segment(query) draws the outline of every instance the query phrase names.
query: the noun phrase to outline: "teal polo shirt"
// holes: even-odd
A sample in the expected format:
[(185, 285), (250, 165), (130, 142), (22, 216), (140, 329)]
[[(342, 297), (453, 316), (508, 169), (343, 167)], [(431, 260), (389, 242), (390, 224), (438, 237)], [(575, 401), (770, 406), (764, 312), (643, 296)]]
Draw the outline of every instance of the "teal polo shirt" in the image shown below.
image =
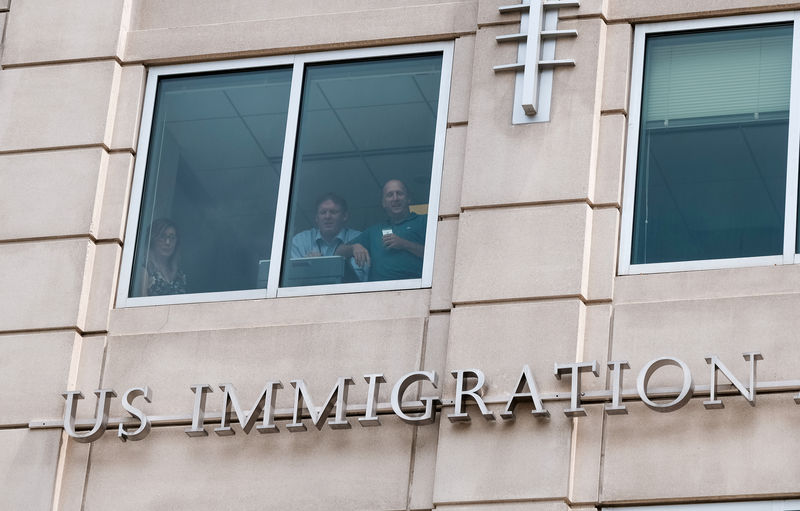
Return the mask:
[(427, 215), (418, 215), (412, 212), (407, 218), (397, 224), (392, 224), (388, 221), (371, 226), (350, 242), (360, 244), (368, 250), (371, 262), (368, 280), (375, 281), (421, 278), (423, 259), (405, 250), (399, 249), (387, 249), (383, 244), (383, 229), (391, 228), (394, 234), (402, 238), (424, 246), (425, 242), (427, 223)]

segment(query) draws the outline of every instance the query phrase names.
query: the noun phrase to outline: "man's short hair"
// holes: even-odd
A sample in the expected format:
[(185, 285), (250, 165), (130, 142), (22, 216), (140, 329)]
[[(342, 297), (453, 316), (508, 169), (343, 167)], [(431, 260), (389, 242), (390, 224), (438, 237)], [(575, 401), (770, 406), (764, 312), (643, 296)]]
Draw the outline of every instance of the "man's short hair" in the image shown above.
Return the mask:
[(381, 199), (382, 201), (383, 197), (384, 192), (383, 191), (388, 183), (394, 181), (399, 182), (402, 186), (407, 196), (409, 195), (408, 187), (407, 186), (404, 181), (401, 180), (396, 178), (392, 178), (384, 182), (383, 186), (381, 188)]
[(320, 205), (324, 202), (331, 201), (338, 206), (339, 206), (343, 213), (348, 212), (348, 206), (346, 200), (342, 197), (332, 192), (328, 192), (318, 197), (315, 203), (315, 215), (318, 210)]

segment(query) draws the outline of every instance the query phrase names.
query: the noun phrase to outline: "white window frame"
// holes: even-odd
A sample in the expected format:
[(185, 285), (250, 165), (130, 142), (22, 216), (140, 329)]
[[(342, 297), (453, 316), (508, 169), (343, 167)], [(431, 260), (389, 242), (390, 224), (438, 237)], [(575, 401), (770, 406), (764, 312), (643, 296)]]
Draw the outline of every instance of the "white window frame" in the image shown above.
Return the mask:
[[(800, 63), (796, 62), (800, 57), (800, 12), (791, 11), (763, 14), (737, 16), (636, 25), (634, 36), (633, 61), (629, 107), (627, 142), (625, 165), (618, 273), (622, 275), (715, 269), (800, 263), (800, 256), (795, 251), (798, 192), (798, 166), (800, 159)], [(737, 26), (745, 27), (780, 22), (793, 22), (792, 63), (790, 93), (787, 166), (783, 250), (782, 255), (638, 264), (631, 264), (633, 221), (633, 212), (635, 201), (645, 50), (645, 42), (648, 35), (684, 31), (698, 31)]]
[(616, 507), (612, 508), (604, 507), (601, 511), (796, 511), (800, 510), (800, 499), (794, 499), (790, 500), (751, 501), (737, 502), (724, 502), (688, 504), (664, 505), (636, 506)]
[[(314, 295), (425, 288), (431, 286), (435, 251), (438, 215), (453, 59), (453, 41), (344, 50), (200, 63), (157, 66), (149, 68), (148, 72), (130, 202), (116, 303), (117, 308), (128, 307)], [(283, 256), (284, 240), (293, 171), (304, 67), (310, 63), (421, 54), (439, 52), (443, 54), (428, 203), (426, 237), (421, 278), (398, 280), (280, 288), (279, 282)], [(147, 159), (158, 81), (162, 77), (219, 71), (229, 71), (282, 66), (293, 66), (289, 103), (271, 256), (267, 288), (262, 289), (141, 297), (128, 297), (129, 292), (140, 211), (142, 203)]]

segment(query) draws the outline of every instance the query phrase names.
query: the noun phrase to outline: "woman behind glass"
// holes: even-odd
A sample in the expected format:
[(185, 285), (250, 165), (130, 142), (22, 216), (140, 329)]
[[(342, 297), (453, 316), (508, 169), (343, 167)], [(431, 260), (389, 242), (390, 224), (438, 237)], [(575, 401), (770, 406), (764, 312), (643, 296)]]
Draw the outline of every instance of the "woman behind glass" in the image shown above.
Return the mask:
[(173, 222), (164, 218), (153, 220), (150, 228), (148, 250), (144, 270), (139, 272), (139, 281), (137, 287), (140, 296), (151, 296), (181, 294), (186, 293), (186, 276), (179, 266), (179, 250), (180, 240), (176, 226)]

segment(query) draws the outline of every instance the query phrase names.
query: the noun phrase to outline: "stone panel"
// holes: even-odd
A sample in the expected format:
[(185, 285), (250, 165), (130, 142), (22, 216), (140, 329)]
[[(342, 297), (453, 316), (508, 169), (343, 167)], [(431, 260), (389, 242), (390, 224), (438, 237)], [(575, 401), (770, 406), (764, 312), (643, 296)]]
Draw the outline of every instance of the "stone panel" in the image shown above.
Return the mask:
[(471, 210), (461, 214), (459, 222), (459, 237), (456, 256), (453, 299), (455, 303), (489, 300), (578, 295), (583, 292), (584, 253), (588, 208), (585, 204), (576, 203), (529, 207)]
[(111, 311), (110, 332), (116, 335), (167, 332), (200, 331), (237, 328), (245, 328), (330, 322), (383, 320), (412, 317), (421, 318), (429, 315), (431, 289), (343, 294), (256, 300), (248, 300), (115, 309)]
[(102, 198), (102, 204), (97, 235), (98, 239), (123, 241), (129, 201), (134, 159), (130, 153), (109, 153), (108, 158), (108, 167), (106, 173), (105, 187)]
[[(65, 437), (67, 444), (62, 450), (62, 454), (65, 458), (58, 500), (60, 506), (58, 510), (80, 510), (83, 502), (85, 480), (89, 466), (89, 457), (91, 444), (79, 443), (72, 439)], [(82, 389), (89, 404), (87, 408), (79, 408), (82, 418), (84, 413), (87, 419), (92, 417), (94, 390), (99, 389), (105, 345), (105, 336), (95, 336), (89, 335), (82, 338), (78, 365), (73, 372), (75, 379), (75, 384), (72, 388)], [(62, 409), (64, 401), (62, 397)]]
[[(242, 54), (243, 52), (282, 53), (311, 49), (326, 49), (339, 45), (375, 46), (392, 42), (414, 42), (424, 38), (429, 39), (455, 36), (475, 32), (476, 6), (474, 2), (455, 2), (408, 6), (391, 6), (346, 12), (310, 13), (306, 16), (298, 16), (296, 3), (292, 1), (290, 14), (283, 18), (277, 18), (277, 10), (268, 19), (222, 22), (218, 19), (204, 19), (206, 24), (190, 26), (184, 21), (170, 27), (147, 30), (134, 30), (128, 33), (124, 61), (177, 58), (196, 55)], [(205, 13), (193, 3), (187, 11), (209, 15), (219, 11), (217, 7)], [(176, 1), (175, 7), (186, 4)]]
[(516, 45), (496, 43), (495, 36), (511, 32), (505, 27), (489, 27), (479, 30), (476, 43), (467, 147), (462, 189), (462, 207), (587, 198), (599, 120), (598, 42), (606, 26), (600, 19), (559, 22), (559, 29), (578, 29), (579, 38), (559, 40), (556, 58), (575, 58), (577, 66), (557, 68), (554, 75), (550, 122), (521, 125), (511, 125), (511, 115), (514, 97), (514, 73), (495, 73), (492, 66), (516, 62)]
[(449, 511), (568, 511), (571, 509), (562, 501), (539, 501), (537, 502), (506, 502), (484, 503), (448, 506), (441, 508)]
[(588, 290), (587, 299), (592, 300), (610, 300), (613, 296), (614, 277), (616, 273), (619, 224), (619, 211), (615, 208), (596, 208), (591, 210), (592, 222)]
[(742, 296), (795, 293), (800, 287), (800, 264), (782, 265), (696, 271), (688, 271), (638, 275), (620, 276), (615, 278), (615, 303), (623, 303), (722, 298)]
[(469, 103), (474, 59), (475, 35), (470, 35), (457, 38), (455, 42), (454, 53), (453, 70), (450, 91), (450, 103), (448, 113), (448, 122), (452, 123), (457, 122), (466, 122), (468, 118)]
[(89, 291), (88, 304), (85, 322), (81, 325), (81, 329), (86, 332), (103, 332), (108, 330), (110, 311), (113, 307), (117, 281), (117, 271), (120, 263), (121, 249), (117, 243), (104, 243), (96, 245), (91, 277), (91, 282)]
[(89, 469), (89, 456), (91, 448), (91, 444), (80, 443), (68, 438), (66, 448), (62, 451), (65, 458), (58, 501), (59, 506), (56, 509), (67, 511), (77, 511), (82, 509), (87, 470)]
[(604, 390), (608, 388), (608, 371), (607, 367), (610, 336), (610, 329), (612, 313), (612, 305), (607, 303), (589, 305), (585, 306), (585, 322), (582, 355), (582, 361), (597, 360), (600, 377), (596, 378), (587, 373), (582, 380), (582, 387), (588, 390)]
[(629, 97), (632, 60), (632, 52), (633, 32), (631, 24), (612, 24), (607, 27), (607, 37), (605, 43), (605, 67), (603, 71), (603, 86), (602, 109), (606, 111), (617, 110), (628, 111), (628, 101)]
[(313, 428), (306, 433), (262, 435), (255, 433), (223, 437), (188, 438), (181, 428), (155, 428), (144, 441), (122, 443), (109, 432), (93, 445), (84, 507), (84, 511), (167, 509), (178, 511), (204, 509), (293, 509), (300, 510), (339, 509), (371, 511), (405, 509), (407, 495), (412, 435), (414, 428), (394, 418), (385, 418), (381, 427), (364, 428), (357, 426), (349, 430), (316, 432)]
[(73, 327), (77, 325), (82, 296), (85, 265), (90, 242), (80, 239), (68, 239), (0, 244), (0, 275), (4, 275), (4, 282), (0, 289), (0, 308), (4, 311), (0, 317), (0, 331)]
[(69, 331), (8, 335), (0, 335), (0, 387), (13, 390), (0, 393), (0, 425), (23, 424), (27, 425), (30, 420), (41, 419), (56, 419), (63, 416), (64, 400), (61, 394), (67, 389), (73, 347), (76, 342), (80, 342), (80, 335)]
[[(434, 493), (434, 503), (438, 505), (450, 502), (462, 504), (473, 501), (482, 503), (495, 500), (550, 499), (565, 498), (567, 494), (572, 419), (556, 415), (550, 420), (540, 420), (528, 415), (520, 414), (516, 421), (502, 421), (487, 422), (482, 418), (477, 418), (469, 424), (444, 424), (440, 426)], [(494, 412), (498, 413), (502, 409), (495, 406)]]
[[(612, 348), (612, 359), (629, 360), (631, 367), (627, 377), (627, 387), (632, 387), (636, 376), (647, 361), (663, 356), (674, 356), (684, 361), (691, 370), (697, 384), (709, 385), (709, 370), (704, 358), (710, 354), (718, 355), (737, 377), (747, 383), (748, 367), (741, 354), (750, 351), (760, 351), (765, 359), (758, 363), (759, 381), (797, 380), (800, 355), (796, 350), (786, 348), (796, 346), (800, 320), (796, 312), (800, 306), (800, 294), (787, 294), (708, 300), (678, 301), (617, 305), (614, 314)], [(651, 385), (680, 385), (680, 377), (676, 370), (671, 374), (668, 367), (654, 375)], [(732, 403), (744, 399), (738, 395), (721, 399)], [(721, 375), (720, 384), (727, 380)]]
[(0, 486), (3, 490), (2, 505), (5, 509), (17, 509), (29, 511), (51, 511), (54, 483), (61, 433), (57, 430), (44, 430), (32, 431), (25, 429), (12, 429), (10, 430), (0, 430)]
[[(5, 151), (96, 144), (103, 143), (114, 70), (117, 65), (114, 61), (98, 61), (56, 65), (5, 69), (0, 84), (0, 119), (6, 120), (0, 128), (0, 148)], [(42, 33), (39, 29), (31, 31), (32, 37)], [(62, 9), (54, 9), (54, 13), (61, 13)]]
[(610, 21), (622, 20), (637, 21), (663, 21), (691, 17), (705, 17), (758, 12), (774, 11), (776, 6), (784, 6), (788, 9), (796, 8), (796, 2), (789, 0), (709, 0), (701, 2), (693, 2), (685, 0), (664, 0), (651, 5), (651, 3), (638, 0), (613, 0), (609, 2), (608, 17)]
[(425, 353), (421, 365), (421, 369), (426, 370), (435, 370), (440, 376), (440, 381), (450, 384), (449, 367), (446, 363), (446, 358), (449, 334), (450, 321), (451, 317), (450, 313), (437, 313), (430, 316), (428, 320), (425, 343)]
[(257, 0), (230, 0), (222, 8), (216, 0), (176, 0), (166, 3), (159, 0), (141, 0), (133, 4), (132, 28), (139, 30), (218, 24), (232, 24), (245, 21), (276, 20), (297, 17), (307, 18), (319, 15), (326, 15), (346, 13), (359, 13), (363, 15), (372, 11), (386, 11), (395, 8), (405, 9), (418, 7), (422, 4), (443, 7), (454, 5), (474, 4), (475, 0), (402, 0), (340, 0), (333, 2), (322, 0), (311, 0), (300, 3), (290, 0), (271, 0), (268, 4)]
[(120, 80), (110, 149), (121, 149), (136, 150), (144, 92), (146, 73), (145, 67), (141, 65), (122, 66)]
[[(424, 325), (422, 317), (392, 320), (322, 323), (266, 328), (232, 329), (212, 331), (122, 336), (109, 336), (103, 385), (115, 389), (120, 394), (129, 388), (148, 384), (154, 393), (153, 402), (146, 407), (151, 415), (190, 415), (194, 398), (189, 385), (200, 383), (211, 384), (215, 392), (208, 397), (208, 412), (219, 413), (222, 407), (219, 383), (233, 383), (244, 406), (250, 407), (267, 380), (281, 380), (285, 388), (277, 393), (277, 408), (291, 410), (294, 392), (289, 380), (304, 379), (316, 406), (322, 405), (339, 376), (354, 378), (355, 384), (349, 388), (349, 403), (356, 405), (365, 403), (367, 386), (362, 375), (383, 372), (388, 383), (381, 386), (380, 401), (388, 404), (391, 389), (401, 375), (416, 370), (420, 363)], [(123, 413), (118, 400), (113, 400), (112, 411)]]
[[(412, 479), (409, 491), (409, 510), (428, 510), (433, 509), (433, 491), (436, 463), (436, 456), (438, 440), (438, 429), (438, 425), (417, 427), (415, 440)], [(443, 424), (442, 427), (448, 427), (448, 424)]]
[(520, 13), (513, 13), (501, 14), (498, 9), (500, 6), (510, 5), (506, 0), (478, 0), (478, 23), (480, 26), (502, 24), (516, 24), (519, 28)]
[(439, 215), (456, 215), (460, 213), (461, 193), (466, 139), (468, 126), (455, 126), (447, 129), (445, 152), (439, 210)]
[[(451, 313), (450, 335), (447, 352), (447, 370), (478, 368), (486, 374), (488, 388), (484, 397), (488, 400), (506, 401), (514, 391), (524, 364), (530, 365), (537, 387), (541, 393), (570, 391), (570, 381), (568, 377), (559, 381), (553, 376), (553, 363), (567, 363), (575, 360), (576, 347), (581, 333), (581, 315), (584, 305), (578, 300), (564, 300), (555, 302), (537, 302), (457, 307)], [(448, 373), (443, 375), (445, 398), (454, 398), (455, 381)], [(555, 420), (563, 417), (561, 403), (544, 405), (549, 409)], [(587, 384), (594, 378), (590, 375), (584, 378)], [(478, 413), (474, 413), (475, 420), (483, 420)], [(477, 408), (470, 406), (469, 412), (477, 412)]]
[(3, 65), (22, 64), (104, 57), (113, 57), (116, 53), (124, 1), (116, 0), (86, 0), (77, 9), (65, 9), (59, 0), (25, 0), (15, 3), (7, 30), (5, 50), (3, 56)]
[(782, 494), (795, 495), (800, 477), (800, 465), (796, 461), (796, 453), (800, 447), (800, 437), (792, 433), (796, 428), (796, 406), (788, 394), (761, 397), (757, 407), (751, 407), (742, 399), (730, 398), (723, 410), (705, 410), (698, 397), (681, 409), (670, 413), (653, 412), (639, 402), (629, 405), (629, 415), (609, 417), (606, 421), (606, 443), (604, 459), (601, 501), (608, 503), (633, 500), (643, 502), (676, 499), (716, 500), (721, 497), (746, 495), (753, 499)]
[(621, 207), (622, 197), (622, 181), (625, 144), (627, 117), (621, 114), (601, 115), (600, 125), (597, 170), (591, 199), (596, 204), (613, 204)]
[(453, 276), (456, 253), (456, 244), (459, 223), (457, 218), (449, 218), (439, 222), (438, 227), (436, 253), (431, 294), (431, 310), (446, 310), (452, 308), (453, 294)]
[(592, 16), (605, 16), (608, 11), (608, 5), (611, 0), (580, 0), (580, 7), (570, 8), (561, 8), (558, 15), (562, 18), (567, 18), (579, 16), (585, 17)]
[(0, 239), (8, 240), (51, 236), (88, 235), (92, 229), (93, 216), (103, 151), (99, 148), (0, 155), (0, 219)]
[[(604, 418), (603, 405), (583, 405), (587, 410), (587, 416), (575, 419), (576, 428), (575, 439), (576, 444), (574, 448), (575, 452), (570, 478), (571, 478), (569, 501), (574, 504), (581, 503), (591, 504), (590, 510), (596, 508), (592, 505), (598, 500), (601, 461), (602, 457)], [(613, 420), (619, 417), (612, 417), (605, 420)]]

